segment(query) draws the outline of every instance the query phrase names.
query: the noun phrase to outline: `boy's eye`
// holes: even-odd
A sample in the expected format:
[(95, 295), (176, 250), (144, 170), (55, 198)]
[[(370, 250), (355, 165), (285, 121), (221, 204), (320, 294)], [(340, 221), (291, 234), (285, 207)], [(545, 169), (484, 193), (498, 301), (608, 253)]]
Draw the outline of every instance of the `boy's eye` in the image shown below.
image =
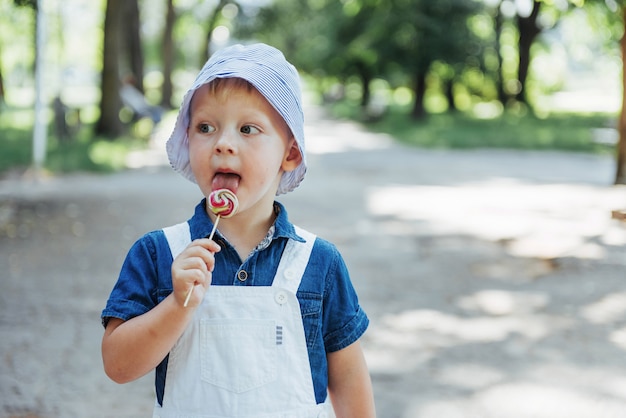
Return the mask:
[(245, 125), (241, 127), (240, 132), (244, 134), (253, 134), (258, 133), (261, 131), (259, 129), (251, 125)]
[(215, 129), (214, 127), (208, 124), (204, 123), (201, 123), (198, 128), (200, 133), (210, 133), (214, 131)]

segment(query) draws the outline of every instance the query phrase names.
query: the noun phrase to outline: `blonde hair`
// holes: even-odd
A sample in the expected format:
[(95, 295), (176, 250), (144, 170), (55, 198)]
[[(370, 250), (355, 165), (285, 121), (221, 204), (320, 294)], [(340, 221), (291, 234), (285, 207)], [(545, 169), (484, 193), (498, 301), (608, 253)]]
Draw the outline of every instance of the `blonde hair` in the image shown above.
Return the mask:
[(226, 99), (234, 90), (245, 90), (249, 93), (254, 91), (261, 95), (256, 88), (249, 82), (242, 78), (234, 77), (232, 78), (216, 78), (207, 84), (209, 94), (217, 97), (221, 99)]

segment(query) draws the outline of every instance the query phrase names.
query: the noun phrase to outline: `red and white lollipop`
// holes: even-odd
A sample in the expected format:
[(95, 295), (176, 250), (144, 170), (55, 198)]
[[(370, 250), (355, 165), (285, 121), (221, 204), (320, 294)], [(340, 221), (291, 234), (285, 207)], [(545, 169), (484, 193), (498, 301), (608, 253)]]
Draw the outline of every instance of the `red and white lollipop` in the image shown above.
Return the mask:
[(230, 189), (219, 189), (211, 192), (208, 198), (209, 207), (212, 212), (217, 215), (216, 225), (220, 217), (228, 218), (234, 215), (238, 209), (238, 200), (235, 194)]
[[(213, 239), (214, 234), (216, 230), (220, 218), (228, 218), (234, 215), (238, 209), (238, 200), (235, 194), (231, 190), (223, 188), (224, 189), (218, 189), (211, 192), (208, 198), (208, 205), (210, 210), (217, 215), (216, 219), (211, 232), (208, 237), (209, 240)], [(193, 284), (188, 292), (184, 302), (184, 307), (187, 307), (189, 301), (193, 292)]]

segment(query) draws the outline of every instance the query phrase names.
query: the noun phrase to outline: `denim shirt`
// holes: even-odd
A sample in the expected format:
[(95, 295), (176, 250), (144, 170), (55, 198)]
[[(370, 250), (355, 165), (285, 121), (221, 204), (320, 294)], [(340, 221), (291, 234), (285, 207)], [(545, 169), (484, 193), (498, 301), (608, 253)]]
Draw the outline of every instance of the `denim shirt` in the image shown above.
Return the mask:
[[(341, 350), (358, 340), (368, 327), (369, 320), (360, 306), (343, 259), (334, 244), (317, 237), (301, 283), (296, 295), (300, 305), (316, 399), (319, 404), (326, 400), (328, 382), (326, 353)], [(101, 315), (105, 327), (110, 317), (119, 318), (125, 321), (148, 312), (172, 292), (171, 265), (173, 261), (168, 243), (162, 230), (157, 230), (144, 235), (131, 247), (122, 267), (118, 280)], [(293, 224), (289, 222), (286, 209), (276, 201), (275, 206), (278, 213), (271, 243), (256, 250), (242, 263), (238, 253), (218, 232), (214, 238), (222, 248), (215, 258), (215, 264), (211, 286), (271, 286), (284, 249), (288, 239), (303, 241), (295, 232)], [(205, 199), (196, 207), (194, 216), (188, 221), (192, 240), (208, 236), (213, 225), (205, 210)], [(155, 383), (158, 403), (162, 404), (168, 357), (156, 367)]]

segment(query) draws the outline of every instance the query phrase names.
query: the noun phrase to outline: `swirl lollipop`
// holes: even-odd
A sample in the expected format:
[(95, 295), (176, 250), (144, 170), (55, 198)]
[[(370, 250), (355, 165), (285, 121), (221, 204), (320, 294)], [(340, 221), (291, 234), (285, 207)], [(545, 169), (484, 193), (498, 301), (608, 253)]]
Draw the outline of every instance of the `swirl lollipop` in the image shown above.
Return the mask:
[[(210, 210), (217, 216), (211, 232), (207, 239), (212, 240), (218, 224), (221, 217), (228, 218), (234, 215), (238, 209), (238, 200), (235, 194), (230, 189), (218, 189), (211, 192), (208, 198), (208, 205)], [(189, 301), (193, 292), (193, 284), (188, 292), (184, 302), (184, 307), (187, 307)]]
[(228, 218), (234, 215), (238, 208), (238, 200), (235, 194), (230, 189), (219, 189), (210, 193), (208, 200), (210, 210), (218, 216), (216, 223), (216, 225), (220, 217)]

